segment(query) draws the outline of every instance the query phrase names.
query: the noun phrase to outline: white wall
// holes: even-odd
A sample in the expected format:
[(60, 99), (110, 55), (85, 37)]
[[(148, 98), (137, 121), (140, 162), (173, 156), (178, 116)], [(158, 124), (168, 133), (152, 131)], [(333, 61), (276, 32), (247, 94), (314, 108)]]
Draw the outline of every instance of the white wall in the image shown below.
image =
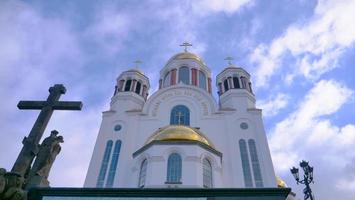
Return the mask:
[[(201, 132), (214, 144), (215, 148), (223, 154), (222, 162), (214, 163), (215, 187), (244, 187), (244, 182), (238, 142), (240, 138), (255, 139), (265, 187), (276, 187), (275, 176), (265, 134), (260, 110), (247, 106), (239, 101), (250, 101), (241, 96), (235, 97), (231, 96), (227, 101), (237, 109), (227, 110), (220, 110), (212, 96), (205, 91), (193, 86), (178, 85), (162, 89), (153, 94), (144, 105), (140, 106), (138, 97), (125, 95), (115, 98), (110, 111), (103, 114), (103, 119), (97, 140), (84, 187), (95, 187), (106, 143), (110, 138), (114, 141), (118, 139), (122, 140), (122, 146), (114, 184), (114, 187), (137, 187), (138, 182), (139, 158), (133, 158), (132, 154), (144, 145), (148, 137), (160, 128), (170, 124), (170, 111), (176, 105), (186, 105), (190, 110), (190, 126), (199, 127)], [(167, 151), (172, 148), (182, 150), (184, 157), (184, 167), (189, 170), (183, 169), (183, 187), (202, 187), (201, 171), (202, 167), (201, 163), (197, 158), (210, 153), (198, 146), (174, 146), (158, 145), (153, 146), (141, 155), (148, 156), (147, 187), (165, 187)], [(239, 125), (245, 121), (249, 126), (247, 130), (242, 130)], [(119, 124), (123, 127), (121, 131), (114, 131), (114, 125)]]

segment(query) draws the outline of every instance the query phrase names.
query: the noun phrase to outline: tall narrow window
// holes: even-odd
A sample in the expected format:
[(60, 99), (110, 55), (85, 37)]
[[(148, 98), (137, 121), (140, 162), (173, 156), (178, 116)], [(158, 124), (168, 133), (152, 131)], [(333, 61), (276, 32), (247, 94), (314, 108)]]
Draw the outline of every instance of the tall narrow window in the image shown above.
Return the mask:
[(225, 79), (223, 83), (224, 87), (224, 90), (225, 92), (228, 91), (229, 87), (228, 86), (228, 79), (226, 79), (226, 81)]
[(244, 178), (245, 187), (253, 187), (251, 172), (250, 166), (247, 149), (246, 143), (244, 139), (240, 139), (239, 142), (240, 153), (241, 155), (242, 166)]
[(135, 93), (140, 94), (141, 88), (141, 83), (139, 82), (137, 82), (136, 85)]
[(257, 150), (256, 147), (255, 142), (253, 139), (249, 139), (248, 141), (250, 156), (251, 156), (251, 160), (253, 171), (254, 179), (256, 187), (263, 187), (263, 183), (260, 166), (257, 154)]
[(112, 157), (110, 166), (107, 180), (106, 184), (106, 188), (107, 187), (111, 188), (113, 185), (114, 180), (117, 168), (119, 156), (121, 145), (121, 141), (119, 140), (118, 139), (115, 143), (115, 145)]
[(179, 76), (178, 83), (182, 82), (182, 83), (186, 84), (190, 84), (190, 80), (189, 69), (188, 67), (181, 67), (179, 70)]
[(132, 80), (127, 80), (126, 82), (124, 91), (130, 91)]
[(190, 124), (190, 112), (188, 108), (186, 106), (182, 105), (178, 105), (174, 107), (173, 108), (171, 112), (170, 119), (170, 124), (173, 125), (184, 125), (189, 126)]
[(104, 182), (106, 175), (107, 170), (110, 157), (113, 144), (113, 142), (114, 141), (110, 140), (108, 141), (107, 141), (105, 150), (103, 158), (100, 169), (99, 175), (97, 181), (96, 187), (100, 187), (99, 188), (103, 187), (104, 183)]
[(166, 87), (170, 85), (171, 81), (171, 72), (169, 72), (165, 75), (164, 80), (163, 86)]
[(139, 176), (139, 181), (138, 186), (142, 188), (143, 186), (144, 188), (146, 178), (147, 164), (147, 158), (146, 160), (145, 158), (141, 164)]
[(180, 155), (176, 153), (172, 153), (169, 157), (168, 159), (167, 174), (167, 183), (181, 183), (182, 165), (182, 160)]
[(237, 77), (233, 77), (233, 80), (234, 88), (240, 88), (239, 78)]
[(207, 188), (212, 188), (213, 184), (212, 183), (212, 166), (209, 160), (205, 158), (203, 160), (203, 186)]
[(205, 74), (201, 71), (199, 71), (199, 87), (206, 90), (206, 78)]

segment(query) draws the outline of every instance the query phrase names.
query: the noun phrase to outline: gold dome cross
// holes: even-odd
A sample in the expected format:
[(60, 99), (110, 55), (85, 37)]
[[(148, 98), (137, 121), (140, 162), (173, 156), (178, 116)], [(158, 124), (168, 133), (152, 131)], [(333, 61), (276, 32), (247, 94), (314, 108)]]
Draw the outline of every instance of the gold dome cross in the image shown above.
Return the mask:
[(189, 47), (193, 45), (188, 42), (184, 42), (184, 43), (179, 46), (183, 46), (184, 47), (184, 51), (187, 52), (187, 47)]

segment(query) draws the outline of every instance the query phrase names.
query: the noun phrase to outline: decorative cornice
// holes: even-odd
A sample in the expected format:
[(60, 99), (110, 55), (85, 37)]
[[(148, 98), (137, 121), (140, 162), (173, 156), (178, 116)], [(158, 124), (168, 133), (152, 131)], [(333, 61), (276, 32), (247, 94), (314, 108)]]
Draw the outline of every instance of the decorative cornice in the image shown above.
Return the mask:
[(197, 145), (206, 150), (218, 156), (222, 159), (223, 154), (215, 149), (214, 149), (207, 145), (201, 142), (197, 141), (157, 141), (155, 140), (145, 145), (132, 154), (133, 158), (134, 158), (149, 148), (154, 145)]

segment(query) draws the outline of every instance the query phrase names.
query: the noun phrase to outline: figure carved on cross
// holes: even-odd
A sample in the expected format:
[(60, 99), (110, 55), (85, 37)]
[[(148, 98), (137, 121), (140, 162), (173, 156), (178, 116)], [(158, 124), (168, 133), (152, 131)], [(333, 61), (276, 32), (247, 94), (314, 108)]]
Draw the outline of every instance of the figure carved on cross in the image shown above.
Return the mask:
[(81, 110), (82, 106), (82, 102), (70, 101), (58, 101), (61, 95), (66, 93), (66, 88), (61, 84), (56, 84), (52, 87), (50, 87), (49, 92), (50, 93), (46, 101), (20, 101), (17, 106), (20, 109), (32, 109), (41, 110), (39, 115), (28, 136), (23, 139), (23, 147), (11, 171), (23, 177), (27, 176), (31, 167), (33, 161), (38, 152), (39, 141), (40, 141), (42, 137), (48, 123), (55, 109), (56, 110)]
[(179, 125), (184, 124), (184, 114), (183, 113), (179, 111), (176, 115), (177, 119), (177, 124)]
[(187, 47), (191, 47), (193, 45), (188, 42), (184, 42), (184, 43), (179, 46), (183, 46), (184, 47), (184, 51), (187, 52)]

